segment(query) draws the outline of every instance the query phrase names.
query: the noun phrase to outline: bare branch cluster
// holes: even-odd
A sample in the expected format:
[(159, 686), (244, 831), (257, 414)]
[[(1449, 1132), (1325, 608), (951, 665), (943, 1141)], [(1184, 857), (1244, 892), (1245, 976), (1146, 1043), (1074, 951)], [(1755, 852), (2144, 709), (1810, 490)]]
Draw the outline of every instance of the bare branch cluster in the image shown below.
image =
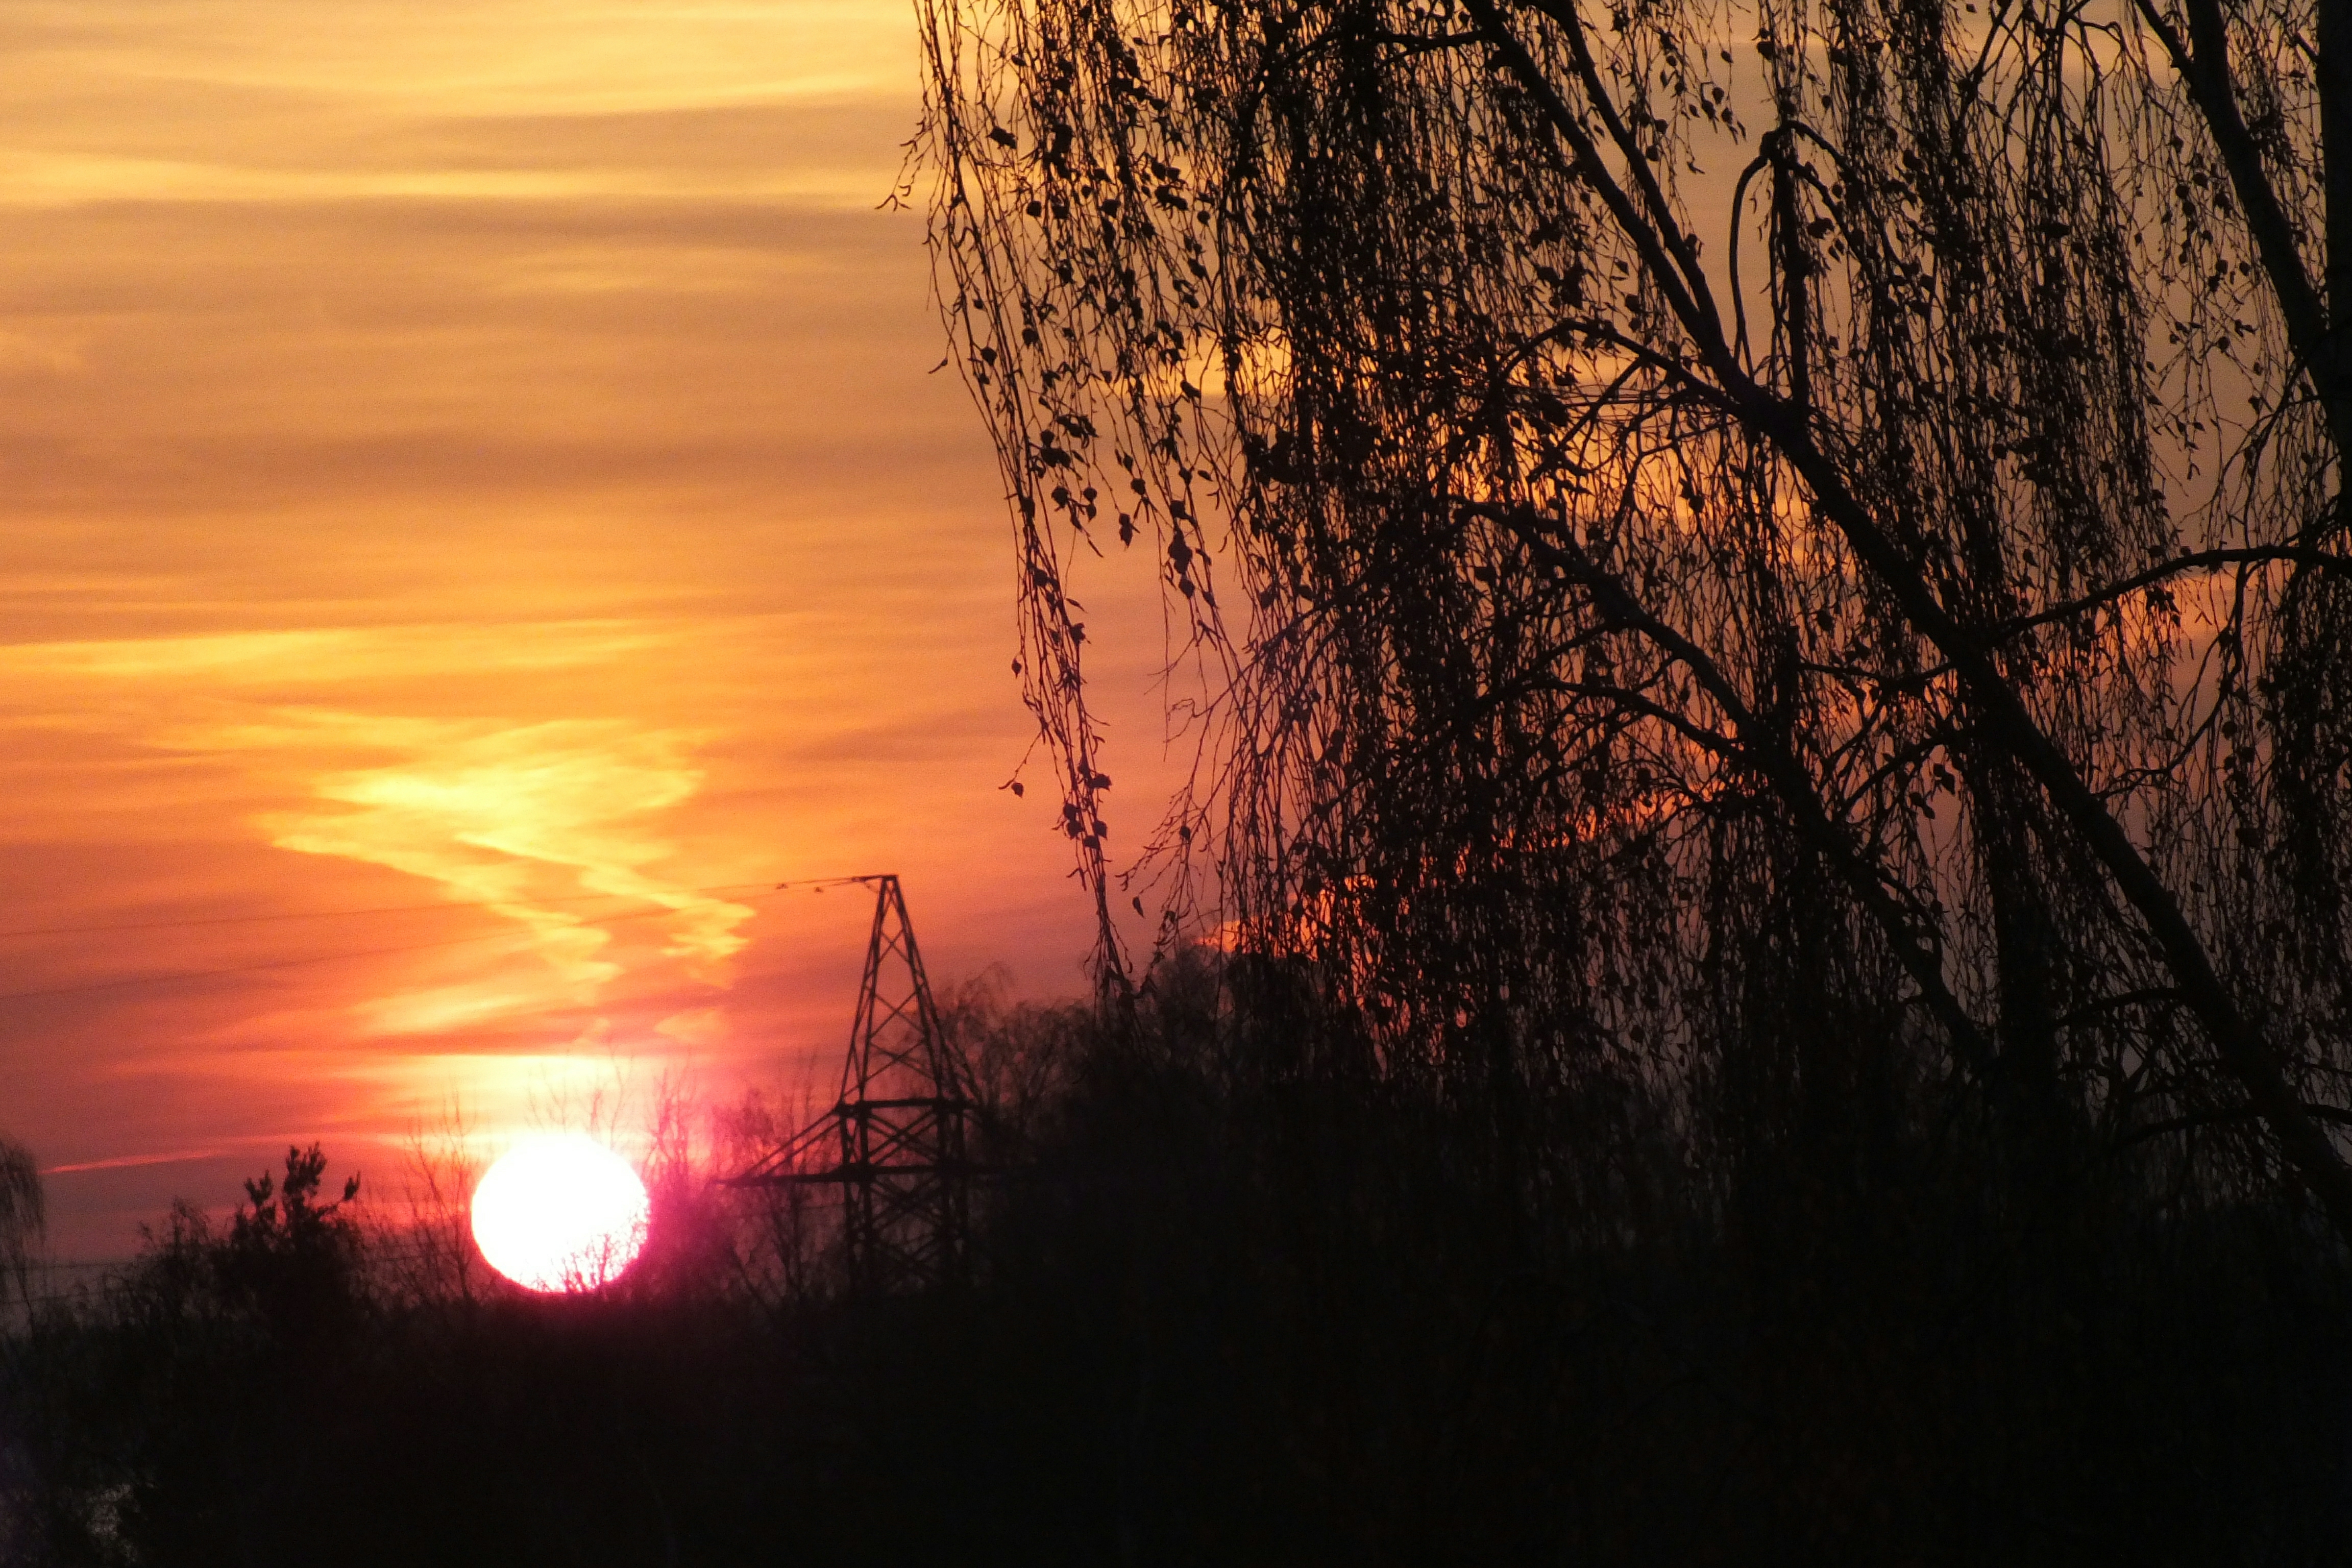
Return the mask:
[(2328, 1132), (2352, 1046), (2352, 610), (2337, 472), (2352, 421), (2352, 363), (2327, 310), (2352, 200), (2330, 201), (2330, 45), (2333, 0), (926, 0), (933, 241), (954, 353), (994, 432), (1014, 510), (1024, 612), (1020, 673), (1065, 786), (1066, 826), (1106, 913), (1104, 962), (1114, 973), (1101, 731), (1087, 701), (1078, 563), (1097, 552), (1150, 551), (1206, 698), (1192, 713), (1205, 763), (1140, 863), (1173, 872), (1172, 930), (1210, 893), (1231, 942), (1307, 967), (1364, 1027), (1349, 1049), (1439, 1086), (1561, 1084), (1601, 1069), (1800, 1102), (1809, 1082), (1919, 1079), (1978, 1084), (2116, 1140), (2180, 1127), (2179, 1166), (2258, 1179), (2291, 1165), (2352, 1234), (2352, 1180)]

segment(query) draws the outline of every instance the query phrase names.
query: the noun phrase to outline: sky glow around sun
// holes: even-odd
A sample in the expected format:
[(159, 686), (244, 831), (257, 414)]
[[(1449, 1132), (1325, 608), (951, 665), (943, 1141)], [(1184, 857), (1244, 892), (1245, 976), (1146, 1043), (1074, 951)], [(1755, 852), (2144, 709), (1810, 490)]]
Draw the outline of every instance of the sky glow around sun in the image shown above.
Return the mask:
[(619, 1278), (640, 1254), (648, 1234), (650, 1209), (647, 1191), (633, 1168), (615, 1152), (584, 1133), (541, 1135), (524, 1140), (494, 1163), (475, 1191), (471, 1226), (481, 1254), (500, 1274), (529, 1289), (546, 1294), (595, 1289)]
[[(2, 1132), (29, 1145), (49, 1176), (50, 1245), (62, 1258), (121, 1258), (174, 1197), (222, 1210), (293, 1141), (377, 1171), (399, 1165), (413, 1132), (459, 1121), (486, 1150), (543, 1121), (540, 1104), (625, 1063), (653, 1078), (688, 1062), (714, 1098), (835, 1073), (870, 910), (774, 884), (882, 869), (904, 874), (934, 973), (947, 982), (1003, 962), (1026, 994), (1078, 990), (1092, 934), (1048, 790), (1004, 791), (1034, 730), (1012, 678), (1002, 481), (963, 387), (944, 373), (919, 209), (885, 207), (919, 111), (917, 28), (902, 0), (499, 0), (424, 7), (382, 0), (0, 0), (0, 930)], [(1096, 668), (1136, 696), (1119, 788), (1141, 808), (1158, 739), (1156, 577), (1134, 560), (1132, 666)], [(1108, 649), (1120, 595), (1103, 584), (1088, 598)]]

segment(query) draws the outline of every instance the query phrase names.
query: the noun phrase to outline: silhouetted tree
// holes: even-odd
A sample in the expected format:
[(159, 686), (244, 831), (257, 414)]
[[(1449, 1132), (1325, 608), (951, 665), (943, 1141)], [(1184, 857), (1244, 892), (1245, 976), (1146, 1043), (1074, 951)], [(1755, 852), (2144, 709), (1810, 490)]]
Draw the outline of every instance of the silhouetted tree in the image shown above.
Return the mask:
[(289, 1146), (282, 1176), (266, 1172), (245, 1182), (246, 1196), (224, 1229), (191, 1203), (175, 1202), (161, 1232), (148, 1234), (148, 1246), (128, 1279), (127, 1294), (152, 1321), (175, 1326), (217, 1321), (247, 1321), (272, 1335), (306, 1340), (347, 1328), (362, 1295), (361, 1227), (345, 1208), (358, 1194), (360, 1177), (348, 1177), (340, 1200), (320, 1201), (327, 1157), (316, 1142), (307, 1149)]
[(955, 359), (987, 415), (1015, 510), (1025, 689), (1062, 777), (1066, 825), (1101, 904), (1112, 973), (1102, 733), (1088, 705), (1073, 563), (1094, 548), (1142, 542), (1177, 616), (1204, 765), (1148, 848), (1180, 871), (1169, 912), (1209, 889), (1242, 945), (1305, 961), (1379, 1067), (1509, 1106), (1603, 1070), (1735, 1095), (1752, 1125), (1868, 1159), (1872, 1107), (1958, 1080), (2019, 1149), (2139, 1143), (2221, 1191), (2289, 1166), (2352, 1239), (2352, 1176), (2338, 1151), (2352, 1009), (2352, 613), (2339, 476), (2352, 413), (2352, 10), (2340, 0), (1853, 0), (1721, 6), (1675, 0), (926, 0), (933, 243)]
[(339, 1200), (321, 1202), (321, 1187), (327, 1162), (321, 1147), (314, 1142), (308, 1150), (289, 1146), (282, 1178), (275, 1182), (268, 1172), (245, 1183), (247, 1201), (237, 1207), (215, 1261), (223, 1291), (271, 1315), (303, 1320), (331, 1310), (353, 1296), (360, 1239), (357, 1224), (343, 1209), (358, 1196), (361, 1178), (356, 1173), (346, 1179)]

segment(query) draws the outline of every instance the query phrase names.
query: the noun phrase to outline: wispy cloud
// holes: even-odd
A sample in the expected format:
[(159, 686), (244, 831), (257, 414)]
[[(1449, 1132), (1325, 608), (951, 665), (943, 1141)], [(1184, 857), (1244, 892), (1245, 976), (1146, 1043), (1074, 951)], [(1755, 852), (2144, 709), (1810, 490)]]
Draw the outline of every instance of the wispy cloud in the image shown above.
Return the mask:
[[(659, 945), (645, 958), (678, 962), (697, 979), (720, 981), (751, 908), (696, 891), (715, 879), (670, 874), (678, 849), (669, 827), (705, 784), (698, 754), (718, 731), (608, 714), (524, 720), (478, 710), (486, 683), (572, 678), (613, 682), (684, 634), (648, 622), (610, 620), (496, 626), (351, 627), (51, 643), (0, 647), (0, 673), (50, 698), (16, 724), (114, 734), (147, 749), (228, 762), (304, 804), (256, 815), (257, 837), (279, 849), (383, 867), (436, 883), (449, 899), (514, 921), (564, 984), (561, 999), (576, 1005), (624, 973), (606, 910), (581, 907), (583, 894), (617, 900)], [(511, 982), (435, 986), (430, 994), (372, 1000), (380, 1026), (397, 1032), (436, 1032), (559, 998), (517, 993)], [(285, 700), (312, 694), (380, 699), (366, 708)], [(443, 711), (414, 710), (428, 696), (439, 697)], [(747, 879), (733, 867), (719, 880)]]
[(263, 823), (278, 847), (378, 864), (438, 882), (454, 896), (523, 923), (551, 963), (574, 981), (595, 984), (616, 977), (620, 966), (600, 957), (610, 933), (545, 900), (583, 891), (639, 900), (673, 910), (666, 954), (689, 961), (706, 973), (745, 944), (735, 929), (753, 913), (748, 906), (711, 899), (647, 871), (674, 852), (651, 822), (694, 795), (704, 775), (689, 760), (697, 736), (679, 731), (643, 730), (614, 720), (559, 721), (509, 728), (431, 721), (386, 721), (360, 715), (304, 714), (304, 725), (398, 747), (404, 754), (392, 764), (331, 774), (316, 783), (318, 797), (351, 809), (281, 815)]

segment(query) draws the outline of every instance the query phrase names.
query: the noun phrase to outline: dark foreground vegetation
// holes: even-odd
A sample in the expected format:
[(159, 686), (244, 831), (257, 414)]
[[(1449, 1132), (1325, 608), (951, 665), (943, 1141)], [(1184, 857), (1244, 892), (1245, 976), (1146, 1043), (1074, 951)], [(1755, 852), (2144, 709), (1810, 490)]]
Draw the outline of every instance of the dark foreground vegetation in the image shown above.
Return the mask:
[(5, 1350), (4, 1559), (28, 1563), (2339, 1563), (2352, 1532), (2352, 1275), (2305, 1206), (2202, 1195), (2127, 1149), (2102, 1148), (2029, 1086), (1998, 1110), (1861, 1063), (1906, 1058), (1883, 1020), (1790, 1009), (1789, 1042), (1809, 1074), (1666, 1105), (1631, 1078), (1537, 1097), (1433, 1099), (1360, 1069), (1259, 970), (1192, 962), (1162, 968), (1130, 1032), (1074, 1011), (961, 1009), (1003, 1153), (1025, 1166), (992, 1187), (975, 1279), (933, 1298), (862, 1300), (829, 1288), (820, 1215), (730, 1211), (675, 1163), (663, 1178), (657, 1246), (623, 1283), (594, 1298), (532, 1300), (487, 1280), (430, 1226), (394, 1236), (352, 1223), (314, 1155), (299, 1155), (223, 1229), (180, 1213), (111, 1293), (44, 1313)]

